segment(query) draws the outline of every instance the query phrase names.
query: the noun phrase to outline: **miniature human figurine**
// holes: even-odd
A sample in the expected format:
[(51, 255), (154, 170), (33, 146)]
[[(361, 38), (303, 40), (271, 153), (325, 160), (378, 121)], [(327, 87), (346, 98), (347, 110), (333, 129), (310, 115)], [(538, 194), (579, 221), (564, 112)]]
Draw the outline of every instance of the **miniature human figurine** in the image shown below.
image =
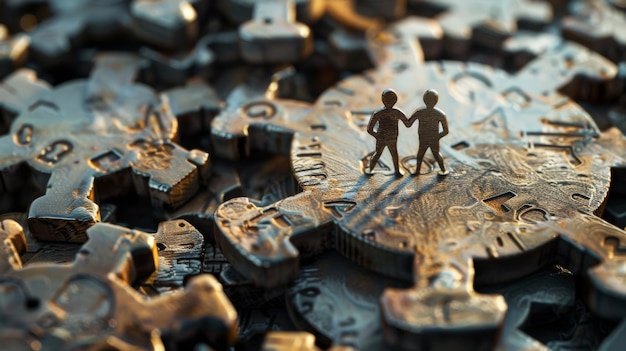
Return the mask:
[[(400, 110), (393, 107), (397, 101), (397, 94), (392, 89), (385, 89), (382, 94), (382, 101), (385, 107), (373, 112), (367, 128), (368, 133), (376, 138), (376, 151), (370, 161), (369, 168), (372, 172), (386, 146), (389, 150), (392, 157), (396, 176), (402, 176), (399, 164), (397, 148), (398, 130), (398, 121), (402, 121), (408, 128), (409, 121), (404, 113)], [(378, 130), (374, 131), (376, 124), (378, 124)]]
[[(417, 109), (411, 116), (409, 120), (409, 126), (413, 124), (416, 120), (419, 120), (418, 134), (419, 138), (419, 147), (416, 158), (417, 162), (417, 167), (414, 175), (419, 175), (421, 166), (425, 152), (429, 147), (440, 167), (439, 175), (447, 175), (449, 172), (445, 169), (443, 157), (440, 152), (440, 139), (449, 133), (447, 119), (445, 113), (434, 107), (437, 104), (439, 95), (436, 90), (430, 89), (425, 92), (423, 98), (426, 107)], [(439, 124), (441, 123), (443, 130), (439, 133)]]

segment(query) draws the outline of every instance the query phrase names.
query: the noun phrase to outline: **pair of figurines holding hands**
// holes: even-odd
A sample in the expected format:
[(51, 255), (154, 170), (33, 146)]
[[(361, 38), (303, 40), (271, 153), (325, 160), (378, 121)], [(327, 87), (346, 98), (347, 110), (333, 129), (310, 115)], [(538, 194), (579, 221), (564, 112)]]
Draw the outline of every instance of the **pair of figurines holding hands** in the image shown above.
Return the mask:
[[(438, 101), (438, 92), (432, 89), (425, 92), (423, 99), (426, 107), (417, 109), (408, 119), (402, 111), (393, 107), (397, 101), (397, 94), (391, 89), (385, 89), (382, 94), (382, 100), (384, 107), (376, 111), (372, 115), (367, 129), (368, 133), (376, 138), (376, 150), (370, 161), (369, 168), (371, 172), (376, 165), (385, 147), (389, 149), (393, 160), (396, 176), (402, 176), (399, 164), (397, 148), (398, 130), (398, 122), (402, 121), (407, 128), (412, 126), (415, 121), (419, 121), (418, 131), (419, 145), (416, 158), (417, 162), (415, 175), (419, 175), (421, 166), (425, 152), (430, 148), (440, 168), (439, 175), (446, 175), (450, 172), (445, 169), (443, 157), (440, 152), (439, 140), (449, 133), (448, 125), (445, 113), (434, 107)], [(440, 123), (442, 127), (441, 133), (439, 129)], [(378, 125), (377, 131), (373, 129)]]

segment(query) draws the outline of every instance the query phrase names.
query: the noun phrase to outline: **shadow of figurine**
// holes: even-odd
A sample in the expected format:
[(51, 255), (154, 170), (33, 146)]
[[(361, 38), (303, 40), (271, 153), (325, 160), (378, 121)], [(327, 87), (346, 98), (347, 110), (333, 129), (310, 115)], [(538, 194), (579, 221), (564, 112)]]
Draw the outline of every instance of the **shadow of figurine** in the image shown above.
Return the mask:
[(406, 127), (409, 127), (409, 121), (404, 113), (400, 110), (393, 107), (397, 101), (397, 94), (391, 89), (384, 89), (381, 99), (384, 105), (384, 107), (375, 111), (372, 115), (367, 128), (368, 133), (376, 138), (376, 150), (370, 161), (369, 165), (370, 175), (376, 165), (385, 147), (389, 149), (392, 157), (396, 176), (402, 176), (403, 174), (399, 166), (399, 161), (397, 148), (398, 130), (398, 121), (402, 121)]

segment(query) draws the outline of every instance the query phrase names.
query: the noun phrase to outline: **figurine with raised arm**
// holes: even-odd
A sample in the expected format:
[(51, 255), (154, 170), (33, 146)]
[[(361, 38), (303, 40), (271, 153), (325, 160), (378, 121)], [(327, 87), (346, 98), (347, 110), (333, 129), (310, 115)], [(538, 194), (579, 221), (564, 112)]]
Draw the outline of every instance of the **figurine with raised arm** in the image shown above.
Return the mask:
[[(412, 115), (409, 120), (409, 125), (411, 125), (417, 120), (419, 120), (418, 132), (419, 140), (419, 148), (417, 154), (417, 167), (414, 175), (419, 175), (421, 166), (425, 152), (430, 148), (440, 168), (439, 175), (446, 175), (450, 172), (445, 169), (443, 157), (440, 152), (440, 139), (449, 133), (448, 125), (446, 116), (444, 112), (435, 107), (438, 101), (439, 96), (437, 90), (429, 89), (424, 93), (423, 100), (427, 107), (417, 109)], [(442, 127), (442, 132), (438, 131), (440, 123)]]
[(392, 157), (396, 176), (402, 176), (399, 164), (397, 148), (398, 130), (398, 121), (402, 121), (405, 126), (409, 126), (409, 121), (404, 113), (400, 110), (393, 107), (397, 101), (397, 94), (391, 89), (385, 89), (382, 94), (382, 100), (384, 107), (374, 112), (372, 115), (367, 128), (368, 133), (376, 138), (376, 150), (370, 161), (369, 168), (371, 172), (376, 165), (385, 147), (389, 149)]

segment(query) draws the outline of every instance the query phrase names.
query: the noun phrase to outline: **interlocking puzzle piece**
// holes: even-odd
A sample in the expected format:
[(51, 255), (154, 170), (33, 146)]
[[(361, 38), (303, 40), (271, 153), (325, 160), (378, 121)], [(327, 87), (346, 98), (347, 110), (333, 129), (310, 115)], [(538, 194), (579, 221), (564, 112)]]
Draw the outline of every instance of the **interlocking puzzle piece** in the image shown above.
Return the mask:
[(444, 51), (450, 58), (461, 59), (467, 58), (471, 45), (475, 43), (494, 49), (501, 49), (502, 42), (516, 31), (520, 22), (529, 22), (541, 26), (549, 24), (552, 19), (552, 11), (548, 3), (525, 0), (510, 0), (506, 1), (494, 0), (431, 0), (418, 2), (417, 5), (440, 12), (436, 18), (442, 27), (445, 35)]
[[(517, 75), (522, 79), (528, 79), (528, 86), (533, 82), (538, 86), (543, 87), (546, 93), (557, 90), (573, 99), (594, 102), (610, 101), (621, 95), (624, 90), (624, 82), (618, 78), (618, 67), (607, 59), (595, 53), (576, 43), (565, 41), (554, 35), (545, 33), (520, 32), (505, 41), (504, 48), (509, 62), (517, 62), (518, 68), (524, 67), (522, 73)], [(550, 78), (558, 75), (564, 78), (557, 80)], [(563, 80), (570, 82), (561, 86)]]
[(214, 214), (216, 207), (225, 201), (236, 197), (243, 196), (260, 199), (265, 203), (271, 203), (279, 199), (297, 193), (297, 185), (291, 173), (291, 166), (288, 158), (284, 156), (275, 156), (265, 159), (247, 160), (239, 163), (225, 162), (218, 160), (212, 164), (211, 175), (207, 182), (207, 186), (199, 192), (178, 209), (166, 212), (165, 216), (168, 220), (177, 219), (183, 219), (191, 223), (206, 236), (213, 238), (214, 226)]
[(53, 65), (62, 62), (66, 59), (72, 50), (88, 40), (109, 40), (124, 33), (130, 24), (127, 1), (123, 0), (106, 1), (90, 0), (69, 1), (61, 0), (47, 0), (53, 16), (38, 25), (31, 34), (31, 51), (34, 57), (43, 63)]
[[(218, 0), (216, 4), (224, 16), (234, 23), (241, 24), (253, 18), (256, 4), (259, 2), (255, 0)], [(298, 19), (306, 23), (310, 23), (316, 21), (322, 16), (324, 9), (324, 0), (292, 0), (295, 6), (295, 9)]]
[(249, 63), (285, 63), (294, 62), (311, 54), (313, 50), (313, 37), (309, 27), (301, 23), (296, 22), (295, 15), (295, 3), (291, 0), (266, 0), (255, 3), (253, 18), (240, 26), (239, 31), (241, 55)]
[(137, 62), (132, 56), (101, 56), (89, 79), (67, 82), (55, 88), (43, 91), (20, 112), (9, 133), (1, 138), (0, 168), (7, 192), (21, 183), (19, 168), (26, 164), (47, 185), (46, 195), (35, 200), (30, 208), (29, 225), (40, 240), (85, 241), (85, 230), (101, 219), (96, 201), (123, 194), (133, 189), (140, 195), (149, 197), (153, 206), (178, 207), (195, 193), (206, 178), (209, 170), (208, 154), (198, 150), (188, 151), (172, 142), (177, 132), (177, 123), (165, 96), (160, 96), (147, 86), (133, 83)]
[[(26, 251), (21, 255), (22, 265), (27, 265), (40, 262), (45, 263), (71, 263), (80, 248), (80, 244), (76, 244), (53, 242), (43, 242), (35, 239), (34, 235), (30, 231), (28, 227), (28, 212), (8, 212), (0, 215), (0, 221), (7, 220), (12, 220), (18, 223), (24, 231), (27, 245)], [(101, 214), (101, 221), (111, 223), (115, 222), (116, 218), (116, 209), (115, 205), (105, 204), (100, 206)]]
[(202, 268), (204, 256), (204, 237), (195, 227), (183, 220), (175, 220), (160, 223), (156, 233), (153, 236), (155, 240), (158, 253), (158, 268), (153, 276), (141, 283), (144, 290), (150, 289), (159, 293), (167, 292), (182, 287), (185, 279), (203, 273)]
[[(545, 87), (530, 79), (533, 62), (513, 76), (481, 65), (449, 62), (423, 64), (410, 41), (398, 35), (376, 43), (381, 59), (377, 69), (347, 79), (322, 94), (313, 107), (264, 98), (229, 107), (240, 114), (220, 114), (213, 122), (213, 135), (240, 137), (261, 150), (271, 150), (285, 134), (292, 136), (291, 150), (292, 168), (303, 192), (264, 206), (251, 199), (237, 198), (226, 202), (216, 209), (216, 238), (224, 254), (238, 271), (259, 285), (269, 287), (287, 283), (296, 277), (300, 260), (331, 247), (369, 270), (413, 283), (410, 289), (386, 289), (381, 299), (386, 341), (395, 347), (410, 348), (417, 344), (429, 347), (461, 338), (460, 348), (493, 348), (507, 308), (502, 296), (478, 294), (472, 287), (517, 279), (558, 260), (580, 277), (593, 276), (589, 300), (594, 310), (603, 316), (620, 317), (626, 297), (610, 278), (620, 279), (620, 258), (613, 255), (626, 233), (592, 216), (600, 209), (608, 191), (611, 167), (625, 164), (624, 137), (605, 139), (586, 112), (555, 89), (570, 83), (571, 75), (553, 76)], [(390, 156), (382, 157), (373, 176), (363, 174), (375, 147), (365, 131), (370, 114), (380, 106), (380, 92), (391, 86), (399, 95), (398, 108), (408, 112), (422, 106), (421, 97), (428, 88), (441, 92), (438, 107), (447, 113), (451, 132), (441, 146), (451, 172), (444, 180), (434, 175), (433, 159), (427, 159), (419, 177), (391, 178)], [(414, 130), (401, 129), (398, 147), (403, 167), (414, 174), (417, 143)], [(256, 121), (241, 112), (249, 105), (264, 107)], [(235, 154), (231, 147), (239, 144), (223, 142), (223, 154)], [(267, 132), (258, 139), (248, 130), (250, 126)], [(563, 52), (547, 52), (563, 60)], [(593, 252), (594, 262), (586, 261), (588, 252)]]
[[(363, 32), (368, 29), (381, 27), (382, 22), (378, 17), (372, 18), (357, 13), (354, 2), (350, 0), (269, 0), (263, 1), (241, 0), (220, 0), (217, 5), (224, 14), (236, 23), (242, 23), (239, 28), (240, 45), (242, 57), (247, 61), (253, 63), (277, 63), (294, 62), (311, 54), (312, 50), (312, 35), (308, 26), (302, 23), (296, 22), (296, 11), (298, 20), (308, 23), (313, 22), (325, 14), (346, 28)], [(392, 7), (402, 8), (402, 1), (394, 1), (393, 4), (385, 2)]]
[(373, 64), (368, 55), (365, 33), (345, 30), (344, 28), (338, 27), (329, 36), (328, 41), (330, 48), (330, 58), (335, 66), (339, 69), (353, 71), (357, 72), (372, 68)]
[[(106, 348), (125, 349), (137, 348), (150, 349), (161, 347), (173, 349), (198, 342), (205, 342), (218, 349), (225, 349), (234, 343), (236, 336), (236, 312), (221, 290), (219, 283), (212, 276), (202, 275), (189, 280), (184, 290), (148, 300), (128, 286), (138, 278), (151, 274), (157, 267), (157, 248), (154, 237), (146, 233), (100, 222), (89, 229), (89, 239), (82, 247), (73, 263), (68, 265), (34, 264), (22, 269), (19, 254), (25, 250), (24, 233), (18, 223), (3, 220), (0, 232), (4, 247), (0, 264), (0, 299), (3, 318), (0, 322), (0, 339), (10, 345), (20, 344), (27, 349), (30, 345), (23, 345), (33, 341), (60, 349)], [(30, 338), (19, 339), (26, 333)]]
[(172, 53), (161, 52), (148, 47), (142, 47), (139, 51), (141, 56), (147, 59), (150, 67), (147, 71), (147, 75), (146, 80), (152, 84), (183, 85), (191, 77), (208, 79), (211, 72), (215, 57), (214, 53), (210, 50), (209, 45), (214, 36), (206, 35), (198, 40), (191, 49), (186, 49)]
[[(271, 75), (266, 74), (254, 75), (245, 85), (234, 88), (226, 100), (226, 107), (212, 123), (212, 142), (217, 156), (235, 160), (247, 156), (253, 149), (282, 154), (289, 154), (292, 130), (313, 130), (326, 128), (323, 123), (302, 124), (301, 119), (310, 114), (310, 105), (294, 101), (281, 101), (281, 104), (274, 104), (272, 100), (276, 97), (280, 79), (284, 71)], [(415, 39), (419, 36), (430, 37), (436, 30), (431, 21), (413, 17), (383, 30), (373, 32), (367, 37), (372, 59), (378, 67), (384, 67), (394, 74), (405, 72), (409, 67), (423, 64), (423, 55), (420, 45)], [(266, 123), (273, 120), (272, 133), (268, 133)], [(363, 75), (366, 82), (370, 80), (369, 72)], [(353, 94), (352, 90), (347, 90), (346, 94)]]
[(194, 42), (198, 35), (198, 15), (195, 9), (189, 1), (183, 0), (134, 0), (130, 6), (130, 14), (132, 21), (132, 31), (135, 36), (147, 42), (163, 48), (174, 49), (188, 46)]
[(24, 34), (18, 34), (10, 36), (7, 30), (4, 26), (0, 25), (0, 79), (4, 78), (4, 77), (16, 68), (22, 65), (26, 59), (30, 42), (30, 40), (28, 36)]
[(217, 92), (200, 77), (196, 77), (187, 80), (185, 85), (172, 88), (161, 93), (168, 99), (173, 114), (177, 116), (177, 120), (179, 133), (179, 138), (185, 147), (194, 148), (202, 146), (209, 143), (206, 139), (209, 133), (211, 120), (224, 106), (222, 99), (218, 97)]
[[(385, 287), (401, 287), (407, 283), (398, 281), (367, 271), (335, 253), (330, 252), (304, 263), (297, 278), (289, 288), (287, 296), (287, 305), (297, 327), (315, 334), (317, 345), (324, 347), (335, 345), (349, 346), (359, 350), (387, 350), (394, 349), (384, 344), (379, 299)], [(499, 349), (506, 350), (525, 349), (539, 342), (519, 330), (524, 325), (531, 325), (537, 328), (551, 329), (556, 324), (570, 319), (576, 302), (574, 279), (572, 274), (557, 268), (551, 268), (507, 284), (482, 289), (483, 293), (502, 294), (507, 303), (508, 309), (503, 323), (502, 336), (499, 343)], [(455, 343), (454, 338), (450, 337), (450, 343)]]
[[(277, 95), (279, 84), (284, 74), (289, 74), (290, 69), (270, 73), (262, 71), (256, 71), (252, 73), (246, 83), (233, 89), (226, 99), (226, 106), (211, 123), (211, 141), (216, 155), (220, 157), (235, 160), (249, 155), (251, 149), (256, 149), (276, 153), (288, 154), (290, 146), (291, 132), (285, 128), (283, 134), (276, 130), (272, 133), (267, 133), (264, 127), (256, 128), (257, 121), (260, 126), (266, 119), (282, 118), (286, 124), (290, 122), (279, 107), (271, 102), (272, 98)], [(308, 104), (295, 101), (288, 101), (289, 106), (304, 108), (303, 114), (308, 113)], [(295, 125), (299, 121), (293, 120)]]
[(224, 201), (235, 197), (243, 195), (239, 175), (233, 166), (225, 164), (213, 164), (211, 175), (207, 183), (209, 185), (193, 197), (185, 204), (175, 211), (166, 212), (167, 219), (184, 219), (191, 223), (203, 233), (213, 238), (214, 216), (214, 212), (218, 205)]
[(577, 1), (570, 4), (568, 14), (562, 21), (562, 30), (564, 38), (578, 42), (615, 62), (621, 62), (626, 61), (626, 32), (623, 30), (626, 25), (626, 14), (609, 5), (603, 1)]
[(121, 40), (129, 34), (148, 43), (171, 50), (189, 47), (198, 36), (198, 11), (205, 11), (206, 7), (202, 1), (172, 0), (114, 0), (110, 1), (88, 0), (69, 1), (61, 0), (47, 0), (47, 4), (53, 15), (35, 27), (31, 35), (31, 51), (34, 57), (45, 65), (55, 65), (64, 62), (76, 48), (88, 42), (110, 41), (117, 38)]

